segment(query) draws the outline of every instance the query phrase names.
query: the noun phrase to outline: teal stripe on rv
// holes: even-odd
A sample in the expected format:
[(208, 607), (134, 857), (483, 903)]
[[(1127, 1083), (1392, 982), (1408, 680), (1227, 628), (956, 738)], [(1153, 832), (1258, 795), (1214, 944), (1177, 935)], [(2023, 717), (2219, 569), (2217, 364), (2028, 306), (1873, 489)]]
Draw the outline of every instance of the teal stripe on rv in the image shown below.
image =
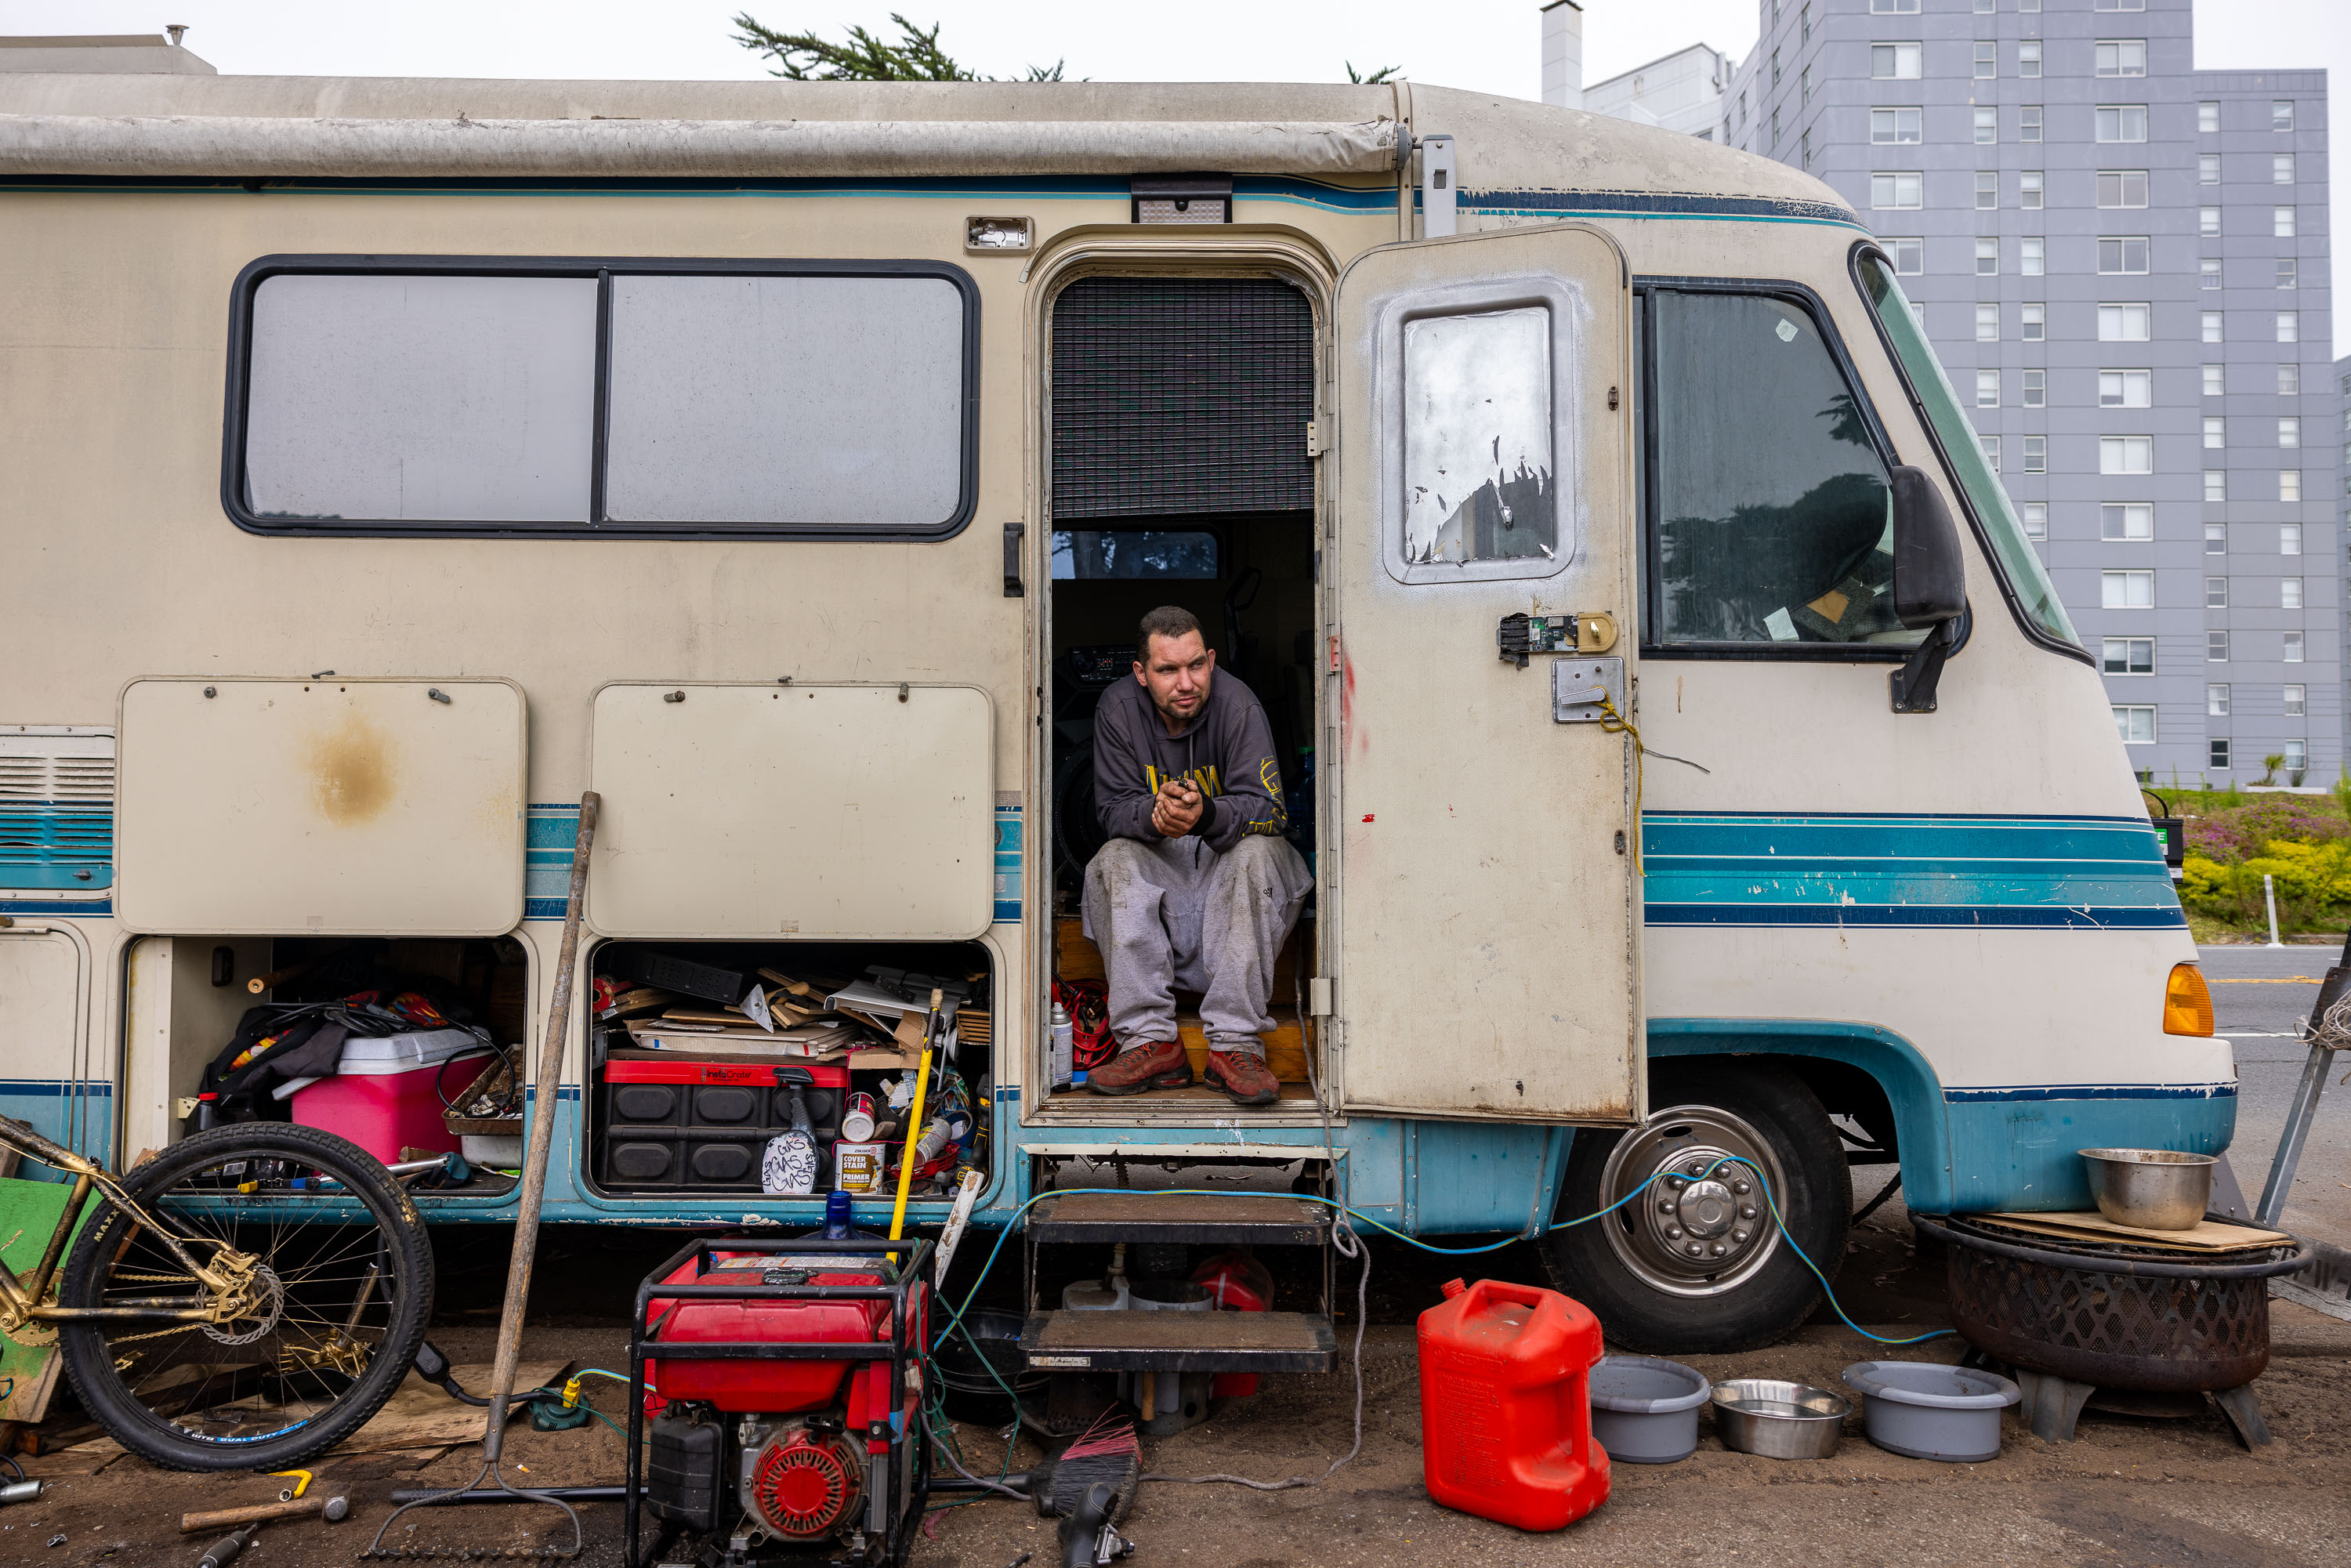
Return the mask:
[(2023, 817), (1876, 814), (1815, 815), (1653, 813), (1643, 816), (1646, 918), (1650, 926), (1869, 925), (1896, 927), (2180, 928), (2186, 923), (2163, 859), (2162, 839), (2147, 819), (2069, 816)]

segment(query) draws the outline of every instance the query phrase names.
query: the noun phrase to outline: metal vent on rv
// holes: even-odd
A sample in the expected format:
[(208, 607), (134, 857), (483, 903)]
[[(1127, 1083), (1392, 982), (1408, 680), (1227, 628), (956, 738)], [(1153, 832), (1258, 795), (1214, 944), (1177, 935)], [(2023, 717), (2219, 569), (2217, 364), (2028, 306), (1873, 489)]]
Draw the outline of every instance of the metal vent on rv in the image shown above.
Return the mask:
[(1132, 185), (1132, 214), (1135, 224), (1191, 225), (1220, 225), (1231, 222), (1232, 181), (1229, 176), (1203, 175), (1135, 177)]
[(116, 741), (110, 732), (83, 727), (24, 726), (0, 728), (0, 887), (87, 892), (111, 886)]

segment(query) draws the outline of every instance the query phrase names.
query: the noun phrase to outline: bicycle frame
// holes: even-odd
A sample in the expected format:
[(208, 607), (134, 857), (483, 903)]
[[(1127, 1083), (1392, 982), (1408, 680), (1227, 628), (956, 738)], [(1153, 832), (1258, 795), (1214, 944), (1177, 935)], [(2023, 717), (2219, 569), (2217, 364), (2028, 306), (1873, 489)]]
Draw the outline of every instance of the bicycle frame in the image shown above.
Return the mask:
[[(231, 1282), (194, 1259), (183, 1239), (161, 1224), (126, 1194), (104, 1167), (41, 1136), (22, 1122), (0, 1116), (0, 1143), (73, 1175), (74, 1186), (35, 1273), (27, 1280), (0, 1260), (0, 1333), (36, 1321), (218, 1322)], [(145, 1226), (212, 1294), (207, 1297), (138, 1297), (111, 1306), (72, 1308), (44, 1302), (77, 1225), (94, 1188), (102, 1188), (108, 1198)]]

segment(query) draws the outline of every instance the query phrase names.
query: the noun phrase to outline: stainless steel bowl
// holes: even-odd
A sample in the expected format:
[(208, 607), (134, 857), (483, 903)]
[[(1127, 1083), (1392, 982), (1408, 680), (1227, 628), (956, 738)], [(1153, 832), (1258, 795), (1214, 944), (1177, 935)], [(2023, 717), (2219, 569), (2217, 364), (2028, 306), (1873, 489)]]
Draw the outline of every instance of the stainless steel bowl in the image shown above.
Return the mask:
[(2209, 1208), (2215, 1156), (2171, 1151), (2120, 1148), (2095, 1148), (2079, 1150), (2087, 1168), (2089, 1184), (2100, 1214), (2117, 1224), (2152, 1229), (2182, 1230), (2195, 1228)]
[(1748, 1378), (1716, 1384), (1711, 1397), (1717, 1433), (1728, 1448), (1778, 1458), (1816, 1458), (1831, 1456), (1840, 1444), (1844, 1420), (1853, 1407), (1845, 1398), (1830, 1391), (1788, 1381)]

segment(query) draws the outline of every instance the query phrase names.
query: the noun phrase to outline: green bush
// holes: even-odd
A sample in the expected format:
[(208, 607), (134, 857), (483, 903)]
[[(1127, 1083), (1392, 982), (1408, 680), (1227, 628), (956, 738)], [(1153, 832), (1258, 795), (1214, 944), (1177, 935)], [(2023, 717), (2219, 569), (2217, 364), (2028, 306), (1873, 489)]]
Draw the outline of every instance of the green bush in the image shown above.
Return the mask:
[(2192, 912), (2257, 928), (2267, 925), (2263, 876), (2273, 879), (2281, 930), (2301, 929), (2323, 924), (2340, 925), (2351, 911), (2351, 843), (2338, 838), (2322, 843), (2275, 840), (2265, 844), (2263, 852), (2231, 863), (2194, 853), (2186, 858), (2179, 892), (2184, 904)]

